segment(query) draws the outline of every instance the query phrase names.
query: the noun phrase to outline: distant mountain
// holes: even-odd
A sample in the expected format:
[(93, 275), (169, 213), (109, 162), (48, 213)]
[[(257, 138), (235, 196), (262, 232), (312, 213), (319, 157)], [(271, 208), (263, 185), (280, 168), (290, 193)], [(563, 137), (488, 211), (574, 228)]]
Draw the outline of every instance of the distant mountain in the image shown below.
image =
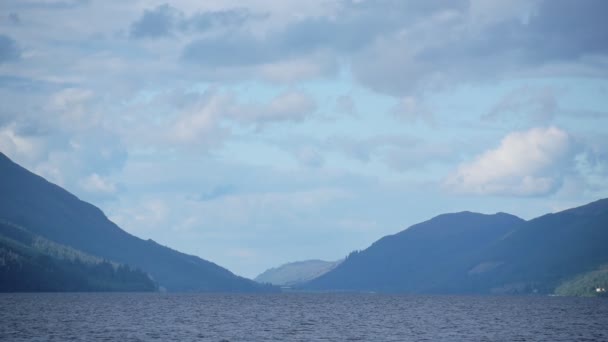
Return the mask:
[(31, 233), (19, 226), (6, 222), (0, 221), (0, 292), (17, 292), (42, 291), (46, 292), (65, 291), (155, 291), (158, 287), (144, 272), (132, 269), (128, 266), (120, 264), (114, 264), (102, 259), (87, 254), (69, 247), (58, 244)]
[(273, 287), (259, 284), (251, 280), (236, 276), (229, 271), (211, 262), (164, 247), (151, 240), (143, 240), (127, 233), (107, 218), (100, 209), (79, 199), (74, 195), (19, 166), (0, 152), (0, 218), (24, 227), (33, 233), (60, 244), (69, 246), (95, 256), (137, 267), (150, 274), (159, 285), (170, 291), (256, 292), (261, 291), (276, 291)]
[[(338, 290), (418, 293), (479, 293), (512, 294), (553, 293), (559, 286), (597, 270), (608, 261), (608, 200), (601, 200), (581, 207), (543, 216), (527, 222), (509, 214), (482, 215), (468, 212), (442, 215), (428, 221), (413, 226), (395, 235), (384, 237), (364, 251), (351, 253), (344, 262), (333, 270), (305, 284), (303, 288), (311, 290), (334, 291)], [(597, 276), (601, 273), (592, 273), (592, 280), (605, 279)]]
[(336, 267), (341, 261), (334, 261), (332, 262), (320, 260), (308, 260), (306, 261), (301, 261), (284, 264), (276, 268), (269, 269), (257, 276), (254, 280), (260, 283), (268, 283), (280, 286), (290, 286), (300, 284), (316, 278), (326, 273)]
[(525, 221), (513, 215), (501, 213), (493, 215), (486, 215), (467, 212), (440, 215), (430, 220), (413, 226), (397, 234), (384, 237), (365, 250), (352, 253), (335, 269), (309, 282), (304, 287), (311, 290), (370, 291), (381, 292), (428, 292), (436, 287), (453, 268), (468, 261), (471, 256), (507, 233), (515, 226)]

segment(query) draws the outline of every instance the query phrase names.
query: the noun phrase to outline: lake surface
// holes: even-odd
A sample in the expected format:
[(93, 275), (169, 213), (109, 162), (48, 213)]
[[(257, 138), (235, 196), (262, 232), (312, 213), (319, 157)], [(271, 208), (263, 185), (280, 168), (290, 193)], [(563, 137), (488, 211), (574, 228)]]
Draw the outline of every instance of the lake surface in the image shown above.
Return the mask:
[(608, 299), (602, 298), (443, 296), (410, 296), (362, 294), (283, 294), (259, 295), (180, 294), (75, 293), (71, 294), (0, 294), (0, 341), (608, 341)]

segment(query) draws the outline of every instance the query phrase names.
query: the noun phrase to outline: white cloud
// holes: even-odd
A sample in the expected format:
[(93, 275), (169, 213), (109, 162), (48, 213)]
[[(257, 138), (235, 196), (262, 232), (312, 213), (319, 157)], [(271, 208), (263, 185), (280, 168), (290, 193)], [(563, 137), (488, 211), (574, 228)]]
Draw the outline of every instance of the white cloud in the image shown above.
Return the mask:
[(107, 178), (103, 177), (96, 173), (93, 173), (81, 181), (81, 185), (85, 191), (92, 193), (99, 194), (113, 194), (117, 192), (117, 188), (116, 184)]
[(42, 139), (33, 136), (31, 137), (19, 135), (14, 123), (4, 127), (0, 127), (0, 152), (2, 152), (17, 162), (26, 166), (31, 165), (31, 162), (39, 158), (43, 153), (45, 149)]
[(555, 127), (537, 128), (521, 132), (513, 132), (505, 137), (497, 148), (486, 151), (470, 162), (461, 164), (459, 168), (445, 180), (445, 185), (454, 192), (484, 195), (504, 195), (525, 196), (544, 195), (556, 190), (566, 169), (562, 163), (571, 157), (571, 139), (567, 132)]
[(229, 110), (233, 103), (232, 97), (215, 93), (205, 96), (202, 101), (192, 108), (181, 114), (173, 124), (167, 133), (169, 141), (175, 143), (191, 144), (194, 143), (208, 145), (217, 145), (228, 132), (220, 126), (219, 118)]

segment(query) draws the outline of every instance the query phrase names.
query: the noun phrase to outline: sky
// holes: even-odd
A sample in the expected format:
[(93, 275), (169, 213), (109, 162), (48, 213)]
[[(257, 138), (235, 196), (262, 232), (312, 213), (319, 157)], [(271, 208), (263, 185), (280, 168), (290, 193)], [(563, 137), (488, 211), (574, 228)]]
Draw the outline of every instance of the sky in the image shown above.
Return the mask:
[(240, 275), (251, 277), (286, 262), (310, 259), (338, 260), (354, 250), (364, 249), (379, 238), (442, 213), (468, 210), (485, 213), (508, 212), (527, 219), (608, 197), (608, 1), (600, 0), (220, 0), (132, 1), (114, 0), (3, 0), (0, 4), (0, 151), (25, 167), (101, 208), (109, 218), (129, 233), (217, 263)]

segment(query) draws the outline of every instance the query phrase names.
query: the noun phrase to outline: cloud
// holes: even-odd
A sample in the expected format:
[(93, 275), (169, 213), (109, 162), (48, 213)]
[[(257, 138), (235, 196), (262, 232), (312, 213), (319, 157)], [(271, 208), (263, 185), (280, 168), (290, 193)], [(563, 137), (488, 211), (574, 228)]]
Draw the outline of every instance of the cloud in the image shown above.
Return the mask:
[(431, 1), (413, 0), (347, 1), (330, 2), (313, 12), (287, 17), (273, 5), (250, 4), (248, 8), (228, 8), (188, 13), (166, 4), (145, 11), (130, 27), (131, 38), (170, 38), (171, 49), (181, 49), (179, 60), (183, 68), (195, 72), (207, 80), (228, 80), (261, 79), (274, 82), (293, 82), (297, 80), (333, 76), (345, 65), (363, 85), (377, 91), (399, 97), (409, 96), (418, 92), (467, 83), (533, 75), (606, 76), (607, 48), (603, 43), (608, 32), (599, 13), (607, 6), (604, 0), (587, 0), (574, 4), (569, 0), (519, 1)]
[(305, 92), (297, 90), (289, 90), (281, 93), (275, 97), (266, 105), (254, 105), (242, 107), (232, 113), (231, 117), (240, 122), (251, 123), (258, 125), (274, 122), (290, 121), (294, 122), (301, 121), (316, 110), (316, 104), (314, 99)]
[(17, 60), (20, 58), (20, 52), (18, 47), (16, 41), (9, 37), (5, 35), (0, 35), (0, 64)]
[(175, 8), (167, 4), (163, 4), (153, 9), (146, 9), (141, 17), (131, 25), (130, 32), (131, 37), (136, 39), (149, 38), (158, 38), (170, 36), (179, 23), (183, 14)]
[(341, 153), (347, 157), (351, 158), (363, 163), (368, 163), (376, 159), (379, 159), (387, 161), (392, 158), (387, 158), (388, 155), (402, 154), (406, 150), (420, 149), (424, 142), (418, 138), (406, 135), (373, 135), (373, 136), (362, 138), (354, 138), (346, 136), (334, 136), (327, 139), (321, 146), (323, 150), (335, 150)]
[(51, 96), (48, 104), (48, 108), (63, 124), (61, 126), (71, 130), (81, 131), (88, 128), (99, 127), (102, 120), (99, 113), (94, 109), (94, 101), (95, 93), (89, 89), (71, 88), (65, 88), (55, 93)]
[[(248, 27), (223, 32), (195, 39), (185, 46), (182, 53), (182, 59), (190, 65), (195, 65), (203, 69), (229, 69), (256, 68), (253, 74), (262, 75), (275, 65), (293, 65), (295, 60), (300, 69), (305, 65), (307, 70), (316, 70), (317, 74), (305, 73), (307, 77), (324, 76), (333, 73), (335, 69), (326, 67), (334, 60), (343, 57), (348, 60), (351, 54), (359, 52), (382, 35), (399, 30), (409, 23), (425, 15), (448, 9), (464, 9), (467, 1), (453, 1), (448, 3), (435, 1), (385, 1), (340, 1), (325, 7), (327, 11), (319, 15), (310, 16), (304, 15), (294, 16), (283, 25), (273, 25), (277, 19), (270, 16), (264, 17), (267, 28), (256, 31)], [(249, 77), (250, 73), (241, 73), (241, 77)], [(319, 59), (319, 55), (330, 56)], [(314, 63), (320, 66), (313, 67)]]
[(169, 142), (181, 144), (191, 144), (204, 145), (208, 147), (219, 145), (229, 133), (229, 129), (221, 126), (220, 118), (234, 106), (234, 97), (212, 91), (204, 94), (198, 102), (179, 115), (176, 120), (172, 123), (166, 134)]
[(353, 71), (360, 81), (375, 90), (395, 95), (401, 95), (423, 90), (428, 90), (465, 83), (499, 79), (509, 76), (547, 76), (566, 75), (571, 76), (592, 75), (606, 77), (606, 63), (608, 47), (604, 42), (608, 39), (608, 27), (599, 13), (606, 12), (607, 2), (600, 0), (589, 0), (578, 2), (563, 0), (544, 0), (535, 7), (518, 2), (508, 11), (509, 15), (496, 17), (488, 21), (480, 21), (472, 12), (445, 11), (428, 16), (427, 20), (383, 36), (365, 48), (363, 52), (353, 57)]
[(525, 85), (517, 87), (506, 94), (485, 114), (481, 116), (482, 120), (493, 122), (501, 121), (506, 122), (510, 121), (521, 122), (522, 120), (534, 124), (546, 124), (553, 121), (558, 117), (565, 117), (588, 120), (599, 120), (608, 118), (608, 113), (600, 110), (584, 109), (574, 107), (570, 108), (564, 107), (559, 100), (568, 95), (568, 91), (564, 88), (552, 86), (533, 86)]
[(17, 162), (24, 165), (31, 165), (31, 163), (41, 157), (44, 153), (45, 148), (43, 139), (33, 136), (28, 136), (20, 133), (16, 123), (12, 123), (3, 127), (0, 124), (0, 151), (1, 151)]
[(221, 144), (224, 139), (230, 135), (230, 127), (235, 125), (260, 130), (270, 124), (281, 122), (297, 122), (307, 119), (316, 109), (316, 104), (313, 98), (303, 91), (291, 90), (280, 93), (267, 103), (251, 102), (247, 103), (238, 100), (236, 94), (220, 92), (216, 89), (211, 89), (203, 94), (181, 114), (177, 118), (171, 125), (167, 133), (169, 141), (184, 144), (195, 143), (199, 145), (214, 146)]
[(567, 169), (567, 163), (572, 162), (572, 141), (567, 132), (555, 127), (531, 129), (527, 131), (510, 133), (503, 139), (498, 147), (487, 151), (476, 157), (473, 161), (462, 164), (444, 181), (447, 188), (455, 192), (482, 195), (524, 196), (533, 196), (546, 195), (556, 190), (560, 185), (560, 181)]
[(154, 39), (170, 37), (180, 33), (184, 34), (189, 33), (201, 33), (216, 29), (224, 29), (238, 27), (245, 24), (248, 20), (263, 18), (264, 16), (252, 14), (249, 10), (242, 8), (229, 9), (214, 11), (198, 12), (188, 17), (180, 10), (168, 4), (163, 4), (151, 9), (144, 10), (142, 16), (132, 23), (130, 29), (130, 37), (137, 39), (143, 39), (147, 38)]
[(76, 8), (90, 3), (92, 0), (18, 0), (12, 5), (22, 9), (37, 9), (60, 10), (64, 10)]
[(557, 114), (559, 107), (557, 97), (558, 91), (551, 87), (544, 87), (536, 88), (528, 86), (524, 86), (515, 89), (507, 94), (486, 114), (481, 119), (490, 121), (514, 119), (524, 117), (532, 120), (530, 121), (544, 123), (549, 121)]
[(91, 193), (96, 194), (107, 195), (111, 195), (116, 193), (118, 189), (116, 184), (110, 180), (96, 173), (93, 173), (81, 181), (81, 185), (84, 190)]
[(601, 0), (587, 0), (574, 2), (567, 0), (544, 0), (536, 11), (536, 15), (532, 15), (524, 33), (519, 32), (524, 38), (520, 39), (526, 42), (528, 56), (533, 63), (549, 60), (575, 60), (587, 55), (593, 55), (597, 54), (604, 55), (608, 52), (608, 47), (605, 43), (608, 39), (608, 27), (605, 23), (605, 14), (608, 10), (608, 2)]
[(297, 55), (296, 53), (282, 48), (277, 42), (263, 38), (259, 38), (248, 32), (230, 32), (223, 35), (207, 37), (196, 40), (187, 45), (183, 50), (182, 57), (185, 61), (197, 65), (207, 67), (238, 67), (258, 65), (275, 62), (288, 57)]
[(217, 28), (232, 28), (239, 27), (251, 20), (261, 19), (265, 17), (265, 15), (257, 15), (245, 8), (235, 8), (231, 9), (227, 9), (215, 11), (197, 12), (182, 23), (183, 29), (199, 32), (205, 32)]

